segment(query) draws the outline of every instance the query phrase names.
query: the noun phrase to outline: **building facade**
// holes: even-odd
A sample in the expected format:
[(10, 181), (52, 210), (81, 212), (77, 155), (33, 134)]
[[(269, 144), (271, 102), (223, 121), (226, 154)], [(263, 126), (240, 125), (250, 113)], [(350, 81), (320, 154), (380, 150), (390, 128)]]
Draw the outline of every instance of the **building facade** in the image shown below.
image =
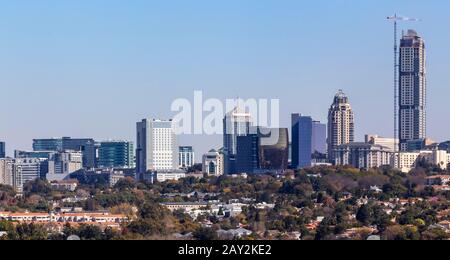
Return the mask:
[(399, 82), (399, 129), (400, 151), (408, 151), (407, 143), (411, 140), (426, 138), (426, 90), (427, 86), (426, 77), (426, 56), (424, 40), (413, 30), (409, 30), (402, 38), (400, 43)]
[(416, 151), (426, 150), (428, 146), (435, 145), (437, 145), (438, 144), (434, 141), (428, 138), (423, 138), (425, 139), (420, 139), (408, 140), (406, 143), (407, 147), (407, 151), (411, 152)]
[(203, 166), (203, 172), (208, 174), (209, 175), (220, 176), (224, 174), (224, 154), (215, 150), (211, 150), (203, 156), (202, 164)]
[(13, 168), (14, 163), (13, 159), (7, 158), (0, 158), (0, 184), (12, 186), (13, 185), (12, 180), (12, 178), (14, 167)]
[(64, 138), (42, 139), (33, 139), (33, 151), (57, 151), (59, 152), (69, 150), (82, 152), (83, 156), (83, 168), (94, 168), (97, 166), (96, 159), (96, 145), (94, 140), (89, 138), (78, 138), (62, 137)]
[(6, 146), (5, 142), (0, 142), (0, 158), (5, 158), (6, 156)]
[(394, 157), (391, 162), (391, 166), (400, 170), (405, 173), (409, 173), (412, 169), (416, 168), (420, 160), (424, 160), (429, 163), (437, 166), (444, 170), (449, 168), (450, 160), (450, 154), (445, 150), (424, 150), (426, 151), (404, 152), (397, 153), (392, 157)]
[(354, 142), (355, 131), (354, 114), (351, 106), (349, 102), (349, 98), (340, 90), (335, 96), (332, 104), (329, 110), (328, 117), (328, 156), (331, 163), (335, 164), (335, 152), (338, 146)]
[(182, 169), (186, 169), (192, 167), (195, 163), (195, 154), (192, 146), (180, 146), (179, 149), (179, 168)]
[(44, 179), (52, 180), (54, 178), (64, 178), (60, 175), (68, 175), (77, 171), (83, 168), (83, 153), (80, 151), (72, 151), (68, 150), (60, 151), (25, 151), (15, 150), (15, 159), (34, 159), (40, 161), (40, 177)]
[(173, 181), (177, 181), (181, 179), (186, 177), (186, 172), (181, 170), (171, 170), (169, 171), (157, 171), (156, 174), (156, 179), (157, 181), (163, 183), (161, 182)]
[(277, 129), (270, 129), (260, 130), (259, 149), (259, 167), (261, 170), (276, 171), (281, 172), (287, 169), (289, 165), (289, 132), (287, 128), (281, 128)]
[(133, 142), (125, 141), (104, 141), (100, 143), (98, 150), (98, 167), (103, 168), (135, 168), (134, 157), (134, 146)]
[(260, 138), (258, 134), (249, 134), (244, 136), (238, 136), (236, 145), (237, 151), (236, 149), (235, 173), (245, 173), (249, 174), (256, 173), (260, 168)]
[(41, 160), (34, 158), (21, 158), (17, 159), (14, 159), (12, 175), (11, 181), (13, 187), (17, 192), (21, 193), (23, 190), (23, 186), (28, 182), (33, 181), (41, 177)]
[(379, 145), (372, 144), (368, 143), (350, 143), (338, 146), (335, 152), (335, 157), (334, 155), (336, 165), (349, 165), (359, 169), (369, 169), (384, 166), (390, 166), (393, 153), (389, 148)]
[(82, 152), (78, 151), (66, 151), (62, 152), (58, 152), (51, 155), (48, 161), (48, 172), (45, 178), (50, 178), (50, 175), (68, 175), (73, 173), (83, 168), (83, 156)]
[(232, 174), (236, 173), (236, 163), (237, 145), (237, 141), (238, 137), (242, 136), (246, 136), (250, 133), (250, 129), (252, 125), (252, 119), (250, 114), (246, 112), (238, 106), (234, 109), (225, 115), (223, 122), (224, 131), (223, 132), (223, 151), (225, 159), (225, 174)]
[(138, 177), (142, 179), (142, 178), (148, 171), (169, 170), (177, 169), (179, 161), (178, 158), (178, 152), (177, 137), (174, 128), (174, 124), (171, 119), (170, 121), (145, 119), (137, 123), (136, 161), (136, 169)]
[(297, 169), (312, 166), (316, 160), (326, 160), (327, 147), (326, 138), (327, 132), (325, 124), (322, 124), (318, 121), (314, 121), (311, 117), (298, 114), (292, 114), (292, 162), (291, 164), (292, 168)]
[(389, 150), (393, 152), (396, 151), (396, 147), (399, 143), (397, 138), (397, 140), (394, 138), (389, 138), (381, 137), (377, 135), (366, 135), (365, 138), (365, 142), (371, 144), (375, 145), (379, 145), (389, 149)]

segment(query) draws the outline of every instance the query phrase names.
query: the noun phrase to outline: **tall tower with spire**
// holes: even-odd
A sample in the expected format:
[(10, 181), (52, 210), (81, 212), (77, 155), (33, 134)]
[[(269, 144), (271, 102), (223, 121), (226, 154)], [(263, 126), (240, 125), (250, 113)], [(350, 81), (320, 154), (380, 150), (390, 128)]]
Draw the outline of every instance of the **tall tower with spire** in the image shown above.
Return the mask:
[(425, 44), (423, 39), (414, 30), (410, 30), (402, 38), (400, 44), (399, 81), (399, 129), (400, 151), (406, 151), (408, 148), (408, 141), (426, 139), (426, 63)]
[(331, 163), (335, 164), (335, 152), (336, 148), (340, 145), (349, 143), (354, 142), (355, 125), (354, 122), (354, 113), (350, 104), (349, 99), (345, 93), (340, 89), (335, 96), (332, 104), (329, 110), (328, 117), (328, 156)]

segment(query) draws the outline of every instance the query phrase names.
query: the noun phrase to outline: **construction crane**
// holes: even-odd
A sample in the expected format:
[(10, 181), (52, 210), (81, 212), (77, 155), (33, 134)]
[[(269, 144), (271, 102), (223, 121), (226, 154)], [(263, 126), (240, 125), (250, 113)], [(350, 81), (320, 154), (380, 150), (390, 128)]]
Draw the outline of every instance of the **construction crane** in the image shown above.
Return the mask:
[(400, 139), (398, 127), (399, 123), (398, 119), (399, 117), (399, 79), (398, 75), (399, 65), (398, 55), (399, 57), (398, 38), (398, 22), (416, 22), (421, 21), (420, 19), (401, 16), (395, 15), (393, 16), (388, 16), (386, 20), (393, 22), (394, 28), (394, 141), (395, 153), (397, 153), (399, 149), (399, 145), (396, 141)]

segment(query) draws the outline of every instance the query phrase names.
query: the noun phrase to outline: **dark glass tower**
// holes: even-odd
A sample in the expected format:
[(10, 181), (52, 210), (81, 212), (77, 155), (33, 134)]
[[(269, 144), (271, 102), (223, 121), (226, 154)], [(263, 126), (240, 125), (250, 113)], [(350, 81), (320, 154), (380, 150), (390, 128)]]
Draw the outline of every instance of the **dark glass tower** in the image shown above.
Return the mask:
[(299, 169), (297, 168), (311, 167), (315, 159), (323, 159), (326, 154), (326, 125), (314, 120), (308, 116), (303, 116), (299, 114), (292, 114), (292, 168)]

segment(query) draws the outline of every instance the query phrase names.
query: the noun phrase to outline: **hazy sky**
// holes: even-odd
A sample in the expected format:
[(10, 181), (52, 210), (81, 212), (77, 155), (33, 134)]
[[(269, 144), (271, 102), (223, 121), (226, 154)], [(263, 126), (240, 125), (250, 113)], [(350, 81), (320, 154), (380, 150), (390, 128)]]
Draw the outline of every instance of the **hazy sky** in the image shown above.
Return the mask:
[[(358, 140), (369, 132), (391, 137), (393, 132), (392, 61), (392, 26), (386, 20), (386, 16), (396, 13), (423, 19), (420, 23), (403, 24), (403, 29), (414, 28), (426, 39), (428, 55), (428, 136), (439, 141), (450, 139), (450, 115), (447, 111), (450, 94), (450, 43), (448, 13), (450, 9), (450, 1), (396, 0), (317, 0), (311, 1), (289, 0), (129, 0), (0, 0), (0, 86), (1, 90), (0, 115), (0, 138), (6, 141), (9, 155), (15, 149), (31, 149), (32, 138), (67, 136), (135, 140), (135, 123), (145, 117), (167, 118), (173, 116), (170, 110), (171, 101), (179, 97), (192, 98), (194, 90), (203, 90), (208, 98), (277, 98), (281, 100), (282, 124), (288, 127), (291, 112), (299, 112), (326, 122), (327, 110), (337, 89), (344, 89), (349, 96), (356, 114), (356, 128)], [(206, 138), (182, 137), (182, 144), (194, 144), (199, 155), (210, 148), (217, 148), (222, 144), (220, 135)]]

